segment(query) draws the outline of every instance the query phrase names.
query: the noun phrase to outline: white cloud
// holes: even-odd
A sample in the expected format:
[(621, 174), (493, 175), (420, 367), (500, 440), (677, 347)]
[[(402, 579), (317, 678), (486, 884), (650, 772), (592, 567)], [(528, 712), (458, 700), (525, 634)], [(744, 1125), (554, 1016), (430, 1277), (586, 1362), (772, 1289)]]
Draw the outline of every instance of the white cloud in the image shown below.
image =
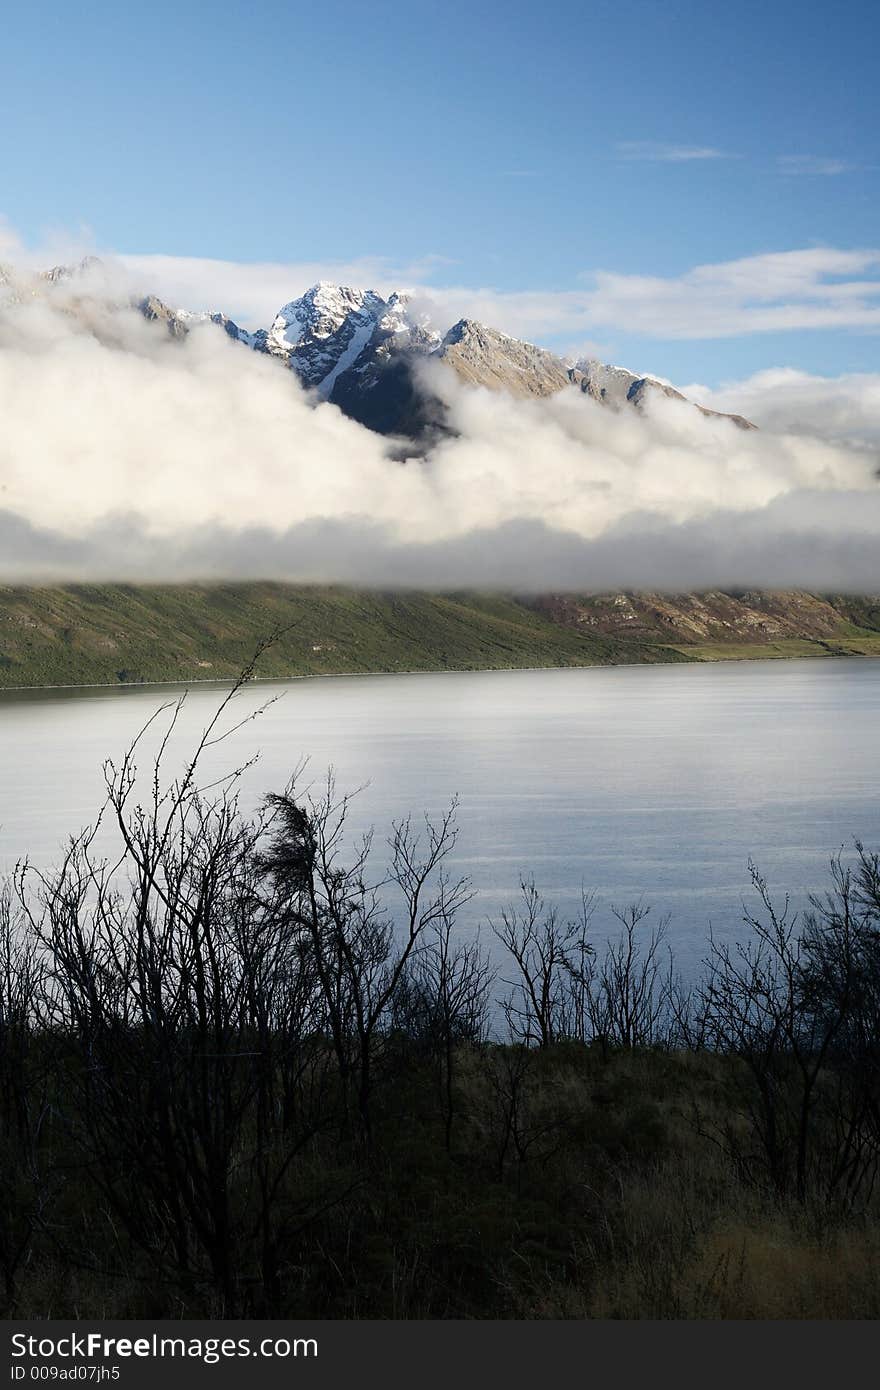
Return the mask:
[(784, 367), (762, 371), (744, 380), (729, 382), (715, 391), (696, 383), (681, 388), (689, 397), (716, 410), (742, 412), (763, 428), (797, 434), (803, 434), (876, 452), (880, 462), (880, 373), (855, 373), (832, 377), (823, 377)]
[[(755, 334), (818, 330), (880, 330), (880, 249), (817, 246), (755, 255), (723, 262), (698, 265), (676, 276), (634, 275), (602, 270), (582, 272), (575, 288), (506, 290), (449, 283), (450, 259), (432, 254), (402, 264), (370, 255), (345, 261), (300, 261), (255, 263), (153, 254), (102, 255), (106, 263), (128, 276), (133, 290), (156, 293), (173, 306), (199, 311), (219, 309), (249, 329), (269, 325), (280, 307), (321, 278), (380, 291), (410, 290), (442, 330), (462, 316), (483, 320), (515, 336), (539, 342), (548, 338), (600, 342), (608, 331), (659, 340), (724, 338)], [(0, 261), (36, 269), (97, 252), (91, 234), (58, 234), (38, 248), (26, 247), (0, 216)]]
[(723, 421), (706, 419), (686, 404), (660, 398), (647, 417), (598, 405), (573, 389), (546, 400), (524, 401), (465, 387), (436, 365), (431, 384), (445, 402), (456, 434), (402, 465), (398, 450), (324, 404), (314, 407), (281, 364), (248, 351), (208, 324), (178, 342), (131, 310), (73, 303), (63, 287), (46, 302), (32, 301), (0, 314), (0, 581), (113, 578), (262, 577), (386, 584), (491, 584), (530, 588), (787, 583), (875, 588), (880, 502), (871, 458), (858, 448), (789, 433), (744, 432)]
[(697, 266), (677, 276), (665, 277), (600, 271), (583, 274), (583, 287), (554, 291), (537, 290), (505, 291), (489, 287), (428, 284), (444, 263), (435, 258), (399, 267), (373, 258), (344, 263), (248, 264), (162, 256), (122, 256), (120, 260), (142, 288), (154, 290), (174, 305), (196, 309), (220, 309), (250, 328), (268, 324), (280, 306), (321, 278), (387, 291), (404, 288), (411, 290), (443, 329), (460, 317), (478, 318), (518, 337), (540, 342), (549, 337), (595, 340), (599, 329), (658, 339), (710, 339), (773, 332), (839, 329), (880, 330), (880, 249), (847, 250), (817, 247), (757, 255), (725, 262)]
[(587, 289), (555, 292), (523, 291), (506, 293), (489, 289), (427, 288), (422, 292), (438, 317), (462, 314), (483, 319), (515, 335), (539, 340), (550, 335), (593, 336), (598, 328), (663, 340), (724, 338), (757, 333), (849, 328), (880, 330), (880, 249), (847, 250), (819, 247), (758, 255), (727, 262), (697, 266), (679, 276), (663, 277), (600, 272), (584, 274)]
[(680, 276), (667, 278), (598, 272), (594, 290), (586, 295), (585, 309), (592, 323), (660, 339), (733, 337), (743, 334), (814, 329), (863, 328), (880, 330), (880, 249), (842, 250), (818, 247), (752, 256), (728, 262), (698, 266)]
[(201, 312), (219, 310), (249, 329), (268, 326), (281, 306), (321, 279), (389, 293), (402, 286), (426, 281), (437, 266), (448, 264), (444, 257), (426, 256), (417, 261), (398, 265), (382, 257), (362, 257), (344, 261), (266, 262), (248, 263), (193, 257), (179, 257), (155, 254), (125, 254), (115, 257), (143, 289), (154, 292), (174, 306)]
[(0, 212), (0, 267), (14, 266), (20, 271), (38, 271), (61, 265), (69, 265), (95, 253), (95, 240), (89, 228), (81, 227), (78, 231), (62, 228), (46, 231), (36, 243), (26, 243), (7, 218)]

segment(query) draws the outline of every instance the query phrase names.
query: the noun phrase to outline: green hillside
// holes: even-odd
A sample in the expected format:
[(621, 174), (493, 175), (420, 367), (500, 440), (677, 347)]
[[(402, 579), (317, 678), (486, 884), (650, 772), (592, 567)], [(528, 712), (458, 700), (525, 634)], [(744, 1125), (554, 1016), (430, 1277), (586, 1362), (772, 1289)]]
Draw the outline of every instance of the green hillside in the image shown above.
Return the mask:
[(0, 687), (210, 679), (234, 676), (250, 658), (258, 642), (280, 627), (284, 632), (259, 661), (257, 675), (264, 677), (363, 672), (579, 666), (631, 662), (688, 660), (687, 656), (660, 644), (574, 630), (512, 598), (465, 593), (447, 594), (357, 592), (340, 588), (255, 583), (153, 587), (118, 585), (47, 588), (0, 588)]
[(880, 656), (880, 598), (819, 597), (801, 592), (664, 596), (639, 594), (522, 598), (465, 591), (443, 594), (368, 591), (264, 582), (149, 586), (81, 585), (52, 588), (0, 588), (0, 688), (225, 679), (239, 673), (261, 641), (279, 631), (276, 642), (260, 658), (256, 673), (262, 677), (420, 670), (519, 668), (820, 656)]

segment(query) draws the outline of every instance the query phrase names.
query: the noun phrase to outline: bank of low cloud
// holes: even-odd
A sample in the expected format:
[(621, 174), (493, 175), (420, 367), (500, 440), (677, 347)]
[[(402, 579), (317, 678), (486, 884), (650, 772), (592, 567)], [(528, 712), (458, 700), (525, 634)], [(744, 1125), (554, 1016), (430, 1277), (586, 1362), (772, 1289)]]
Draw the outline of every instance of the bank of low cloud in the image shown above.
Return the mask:
[[(425, 455), (365, 430), (328, 404), (314, 404), (280, 363), (249, 352), (208, 323), (177, 342), (112, 296), (71, 297), (69, 289), (0, 314), (0, 575), (4, 582), (250, 578), (433, 586), (490, 585), (516, 589), (638, 587), (675, 589), (737, 584), (873, 589), (878, 586), (874, 559), (880, 532), (880, 501), (868, 435), (840, 428), (831, 439), (787, 428), (745, 432), (678, 402), (659, 399), (646, 415), (601, 407), (573, 389), (546, 400), (524, 401), (462, 386), (445, 368), (435, 367), (426, 385), (443, 400), (451, 432)], [(748, 412), (748, 395), (729, 406)]]

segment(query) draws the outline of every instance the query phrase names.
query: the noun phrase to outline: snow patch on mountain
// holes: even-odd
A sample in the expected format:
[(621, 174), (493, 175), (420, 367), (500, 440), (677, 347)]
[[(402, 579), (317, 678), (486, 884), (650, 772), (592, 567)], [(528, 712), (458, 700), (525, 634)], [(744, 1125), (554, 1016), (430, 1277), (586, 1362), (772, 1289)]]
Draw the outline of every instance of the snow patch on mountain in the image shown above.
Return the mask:
[(342, 372), (353, 366), (374, 335), (375, 323), (371, 321), (357, 325), (348, 344), (341, 353), (336, 362), (326, 376), (321, 379), (316, 388), (322, 398), (329, 399), (336, 381)]

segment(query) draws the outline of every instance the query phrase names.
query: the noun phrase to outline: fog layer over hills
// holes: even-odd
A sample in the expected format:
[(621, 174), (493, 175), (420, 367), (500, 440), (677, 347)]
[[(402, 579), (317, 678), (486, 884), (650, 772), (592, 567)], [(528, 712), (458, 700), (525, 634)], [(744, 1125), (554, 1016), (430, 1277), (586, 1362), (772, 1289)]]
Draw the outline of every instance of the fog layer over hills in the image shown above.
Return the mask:
[[(254, 577), (428, 586), (489, 585), (515, 589), (639, 587), (682, 589), (740, 584), (876, 590), (880, 503), (874, 448), (880, 435), (880, 395), (875, 377), (855, 385), (818, 381), (801, 412), (786, 382), (786, 407), (774, 409), (772, 386), (752, 384), (741, 400), (693, 389), (700, 406), (753, 416), (755, 424), (706, 413), (655, 379), (589, 362), (571, 363), (470, 321), (436, 326), (411, 313), (404, 298), (322, 285), (286, 306), (266, 330), (245, 330), (223, 318), (170, 309), (94, 263), (75, 274), (4, 277), (0, 329), (0, 576), (6, 583), (52, 580)], [(837, 393), (832, 437), (823, 439), (821, 398)]]

